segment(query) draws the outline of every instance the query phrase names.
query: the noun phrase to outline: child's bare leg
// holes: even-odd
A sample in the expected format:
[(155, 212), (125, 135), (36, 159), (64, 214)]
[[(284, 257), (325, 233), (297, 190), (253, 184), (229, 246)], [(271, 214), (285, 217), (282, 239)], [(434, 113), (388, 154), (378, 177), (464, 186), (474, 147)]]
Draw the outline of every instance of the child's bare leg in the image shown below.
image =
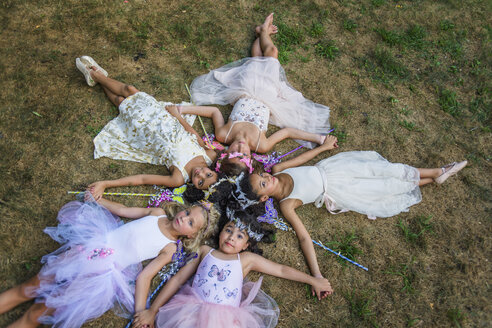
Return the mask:
[(261, 49), (263, 56), (269, 57), (278, 58), (278, 51), (271, 38), (270, 34), (273, 24), (273, 12), (265, 19), (265, 21), (260, 27), (260, 32), (259, 41)]
[(25, 312), (23, 316), (7, 327), (10, 328), (31, 328), (38, 327), (40, 323), (38, 321), (39, 317), (45, 314), (48, 309), (44, 303), (35, 303)]
[(288, 138), (308, 141), (320, 144), (322, 144), (327, 137), (317, 134), (308, 132), (294, 128), (284, 128), (276, 132), (266, 139), (266, 143), (265, 148), (261, 147), (265, 152), (270, 151), (274, 146), (274, 145), (283, 140)]
[(256, 38), (253, 43), (252, 45), (251, 52), (252, 57), (262, 57), (263, 55), (263, 53), (261, 49), (260, 43), (260, 39), (258, 38)]
[(420, 174), (420, 177), (419, 186), (421, 186), (434, 182), (434, 179), (438, 177), (443, 173), (441, 168), (417, 168)]
[(100, 72), (96, 71), (95, 67), (91, 67), (91, 71), (90, 73), (92, 78), (95, 82), (100, 83), (111, 102), (117, 106), (126, 98), (140, 91), (135, 87), (107, 77)]
[(39, 287), (40, 282), (37, 275), (21, 284), (14, 287), (0, 294), (0, 314), (4, 313), (12, 309), (18, 305), (22, 303), (30, 300), (34, 298), (31, 294), (27, 292), (28, 288), (33, 289), (31, 288)]
[[(255, 28), (256, 37), (252, 45), (251, 52), (252, 57), (260, 56), (264, 56), (263, 52), (260, 45), (260, 41), (261, 27), (263, 25), (260, 25)], [(268, 29), (268, 31), (270, 35), (275, 34), (278, 32), (278, 28), (274, 25), (270, 25)]]

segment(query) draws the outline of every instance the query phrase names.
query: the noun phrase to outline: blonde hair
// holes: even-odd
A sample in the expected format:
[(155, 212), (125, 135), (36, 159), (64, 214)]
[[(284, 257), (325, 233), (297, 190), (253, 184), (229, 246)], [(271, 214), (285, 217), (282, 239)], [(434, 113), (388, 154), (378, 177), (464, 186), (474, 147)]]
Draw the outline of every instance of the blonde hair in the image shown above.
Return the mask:
[(201, 208), (205, 221), (201, 228), (196, 232), (195, 237), (191, 238), (181, 237), (180, 240), (182, 241), (184, 249), (188, 252), (196, 252), (201, 244), (206, 240), (210, 238), (218, 232), (218, 220), (220, 215), (217, 209), (213, 205), (208, 209), (198, 203), (193, 204), (189, 206), (175, 202), (170, 202), (166, 203), (161, 203), (160, 207), (164, 210), (169, 220), (173, 220), (176, 214), (184, 210), (197, 206)]

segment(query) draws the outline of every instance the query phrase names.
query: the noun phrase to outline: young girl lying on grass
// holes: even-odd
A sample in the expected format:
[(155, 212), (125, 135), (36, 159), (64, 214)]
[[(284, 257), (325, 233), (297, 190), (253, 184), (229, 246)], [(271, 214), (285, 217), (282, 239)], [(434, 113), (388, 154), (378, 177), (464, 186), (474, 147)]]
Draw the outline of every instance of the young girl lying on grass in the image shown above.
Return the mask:
[(178, 187), (189, 181), (198, 189), (206, 189), (218, 180), (218, 173), (209, 168), (216, 156), (216, 152), (206, 148), (204, 142), (186, 120), (180, 115), (173, 116), (164, 108), (173, 104), (158, 101), (151, 96), (138, 90), (133, 86), (125, 84), (107, 77), (107, 72), (103, 69), (89, 56), (83, 56), (76, 59), (76, 66), (84, 75), (89, 86), (99, 83), (111, 102), (118, 107), (120, 112), (119, 116), (107, 124), (94, 140), (95, 148), (94, 157), (98, 158), (104, 156), (116, 159), (121, 159), (153, 164), (164, 165), (169, 169), (171, 175), (151, 175), (145, 174), (130, 176), (115, 180), (100, 181), (90, 184), (89, 189), (97, 201), (106, 188), (122, 186), (149, 184), (162, 185), (168, 187)]
[[(332, 289), (327, 279), (314, 277), (287, 266), (270, 261), (252, 251), (259, 252), (256, 243), (267, 238), (269, 231), (265, 231), (256, 220), (256, 216), (251, 216), (242, 211), (236, 211), (228, 208), (227, 217), (222, 223), (223, 227), (219, 236), (218, 249), (201, 245), (198, 258), (191, 261), (178, 272), (165, 286), (156, 298), (149, 309), (136, 315), (133, 327), (154, 327), (154, 319), (156, 327), (194, 328), (241, 327), (247, 328), (262, 327), (275, 327), (278, 319), (278, 306), (272, 298), (260, 290), (261, 279), (255, 283), (242, 281), (250, 271), (254, 271), (309, 284), (318, 290), (325, 292), (325, 296), (332, 293)], [(192, 285), (186, 284), (187, 280), (195, 274)]]
[(316, 277), (322, 277), (317, 261), (311, 237), (295, 211), (298, 206), (314, 203), (318, 208), (324, 204), (329, 212), (335, 214), (348, 211), (354, 211), (366, 215), (371, 219), (378, 217), (390, 217), (406, 211), (411, 206), (420, 202), (422, 198), (419, 187), (434, 182), (440, 184), (466, 166), (468, 161), (452, 163), (440, 168), (416, 168), (403, 164), (389, 162), (375, 151), (360, 151), (342, 152), (323, 160), (312, 166), (300, 166), (326, 150), (337, 148), (337, 138), (329, 135), (324, 144), (306, 152), (295, 158), (273, 166), (272, 171), (273, 175), (267, 173), (253, 174), (248, 178), (253, 195), (243, 195), (244, 199), (254, 199), (264, 203), (270, 196), (280, 202), (280, 209), (283, 215), (295, 230), (312, 274)]
[[(203, 239), (209, 238), (214, 232), (217, 224), (217, 213), (213, 208), (209, 210), (199, 205), (188, 207), (175, 203), (168, 203), (162, 208), (132, 208), (100, 198), (99, 204), (92, 200), (84, 203), (74, 201), (63, 206), (58, 215), (59, 226), (46, 228), (45, 232), (62, 245), (58, 250), (42, 257), (44, 265), (38, 274), (29, 280), (0, 294), (0, 313), (4, 313), (24, 302), (37, 298), (35, 302), (20, 319), (12, 323), (10, 327), (36, 327), (40, 324), (47, 324), (59, 327), (79, 327), (87, 321), (98, 317), (111, 308), (119, 315), (128, 317), (145, 309), (151, 280), (163, 266), (169, 263), (177, 249), (176, 242), (182, 237), (185, 248), (189, 251), (195, 251)], [(130, 218), (141, 218), (124, 224), (116, 215)], [(142, 271), (139, 262), (154, 258)]]

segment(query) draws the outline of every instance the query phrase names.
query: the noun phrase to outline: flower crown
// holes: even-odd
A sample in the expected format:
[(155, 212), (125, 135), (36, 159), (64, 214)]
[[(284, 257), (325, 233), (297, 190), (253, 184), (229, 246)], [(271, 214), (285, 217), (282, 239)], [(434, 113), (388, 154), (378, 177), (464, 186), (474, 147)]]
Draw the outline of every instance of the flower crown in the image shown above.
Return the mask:
[(244, 178), (248, 178), (249, 177), (245, 177), (245, 173), (243, 171), (238, 177), (235, 182), (235, 190), (232, 194), (232, 196), (239, 204), (245, 208), (254, 205), (258, 204), (260, 202), (257, 200), (252, 200), (248, 198), (244, 191), (240, 188), (240, 183)]
[(246, 224), (241, 221), (240, 218), (234, 216), (235, 211), (228, 208), (227, 207), (226, 214), (230, 221), (234, 222), (236, 227), (241, 230), (242, 230), (246, 231), (249, 237), (257, 241), (259, 241), (263, 238), (264, 234), (255, 232), (251, 228), (251, 224)]
[(252, 164), (252, 160), (250, 157), (246, 157), (244, 154), (237, 152), (234, 152), (230, 153), (222, 153), (217, 161), (215, 171), (219, 172), (221, 165), (221, 161), (226, 157), (230, 159), (238, 157), (240, 157), (240, 162), (244, 163), (248, 168), (249, 169), (249, 173), (252, 173), (254, 169), (253, 168), (251, 162)]

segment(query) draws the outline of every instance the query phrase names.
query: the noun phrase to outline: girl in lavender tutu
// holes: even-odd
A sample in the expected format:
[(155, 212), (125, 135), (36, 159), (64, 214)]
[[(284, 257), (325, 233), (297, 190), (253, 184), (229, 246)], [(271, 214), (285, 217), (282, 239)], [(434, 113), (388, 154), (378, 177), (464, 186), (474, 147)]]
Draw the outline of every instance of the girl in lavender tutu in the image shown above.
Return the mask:
[[(207, 246), (201, 246), (198, 258), (191, 261), (176, 274), (165, 286), (148, 310), (139, 313), (135, 316), (134, 327), (139, 328), (145, 327), (174, 328), (210, 328), (233, 327), (238, 328), (275, 327), (278, 319), (278, 306), (272, 298), (260, 290), (261, 278), (255, 283), (242, 281), (250, 271), (256, 271), (291, 280), (306, 283), (328, 294), (332, 294), (332, 289), (327, 279), (314, 277), (287, 266), (270, 261), (252, 251), (259, 251), (256, 244), (262, 240), (268, 240), (270, 231), (265, 231), (256, 220), (256, 216), (251, 216), (242, 211), (233, 210), (228, 207), (226, 216), (222, 223), (223, 227), (219, 235), (218, 250)], [(195, 275), (192, 284), (185, 284), (192, 275)]]
[[(177, 248), (176, 244), (179, 238), (183, 238), (183, 245), (189, 250), (197, 249), (203, 239), (207, 238), (215, 231), (218, 214), (213, 208), (207, 209), (201, 206), (185, 207), (176, 203), (169, 203), (162, 208), (131, 208), (101, 198), (97, 204), (89, 193), (88, 196), (92, 200), (84, 203), (74, 201), (63, 206), (58, 215), (59, 226), (46, 228), (45, 232), (62, 245), (58, 250), (41, 258), (44, 265), (39, 273), (29, 280), (0, 294), (0, 313), (6, 312), (20, 304), (36, 297), (36, 301), (21, 318), (14, 322), (10, 327), (35, 327), (41, 324), (49, 324), (58, 327), (79, 327), (87, 321), (98, 317), (111, 308), (119, 315), (128, 317), (145, 309), (147, 296), (152, 278), (163, 266), (170, 262)], [(140, 219), (124, 224), (116, 215)], [(154, 258), (142, 271), (139, 262)]]

